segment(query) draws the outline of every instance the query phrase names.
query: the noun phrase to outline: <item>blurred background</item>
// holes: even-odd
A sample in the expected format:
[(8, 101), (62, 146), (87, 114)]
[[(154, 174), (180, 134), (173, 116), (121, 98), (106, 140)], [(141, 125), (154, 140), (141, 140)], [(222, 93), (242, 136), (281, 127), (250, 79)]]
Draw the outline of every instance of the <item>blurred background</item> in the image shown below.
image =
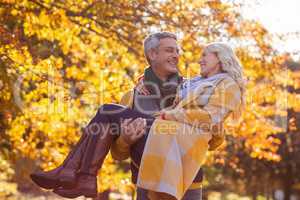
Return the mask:
[[(234, 48), (244, 67), (244, 72), (247, 79), (247, 104), (240, 123), (227, 123), (226, 143), (217, 151), (210, 153), (205, 165), (204, 200), (238, 199), (249, 200), (300, 200), (300, 76), (300, 40), (299, 1), (295, 0), (226, 0), (197, 1), (189, 0), (162, 0), (158, 1), (142, 0), (129, 1), (123, 0), (0, 0), (0, 190), (0, 200), (55, 200), (62, 199), (48, 191), (40, 189), (31, 182), (28, 175), (34, 170), (39, 168), (49, 170), (60, 164), (68, 152), (80, 137), (80, 130), (89, 120), (101, 104), (112, 102), (117, 103), (125, 92), (133, 87), (147, 65), (143, 53), (142, 42), (146, 35), (158, 31), (170, 31), (177, 34), (182, 51), (179, 66), (181, 74), (190, 78), (200, 73), (200, 68), (197, 62), (206, 43), (217, 41), (229, 42)], [(96, 199), (132, 199), (135, 192), (130, 180), (129, 161), (116, 162), (109, 155), (99, 175), (99, 195)]]

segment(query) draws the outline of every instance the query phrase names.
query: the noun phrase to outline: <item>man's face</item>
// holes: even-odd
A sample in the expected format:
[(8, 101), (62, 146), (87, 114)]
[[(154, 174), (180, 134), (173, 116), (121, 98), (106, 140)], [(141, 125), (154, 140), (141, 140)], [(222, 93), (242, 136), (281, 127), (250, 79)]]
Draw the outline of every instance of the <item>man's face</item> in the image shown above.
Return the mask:
[(152, 54), (152, 60), (155, 66), (156, 66), (156, 70), (160, 72), (162, 74), (169, 75), (178, 72), (178, 68), (179, 50), (176, 40), (172, 38), (165, 38), (160, 40), (160, 44), (158, 48), (154, 50), (154, 54)]

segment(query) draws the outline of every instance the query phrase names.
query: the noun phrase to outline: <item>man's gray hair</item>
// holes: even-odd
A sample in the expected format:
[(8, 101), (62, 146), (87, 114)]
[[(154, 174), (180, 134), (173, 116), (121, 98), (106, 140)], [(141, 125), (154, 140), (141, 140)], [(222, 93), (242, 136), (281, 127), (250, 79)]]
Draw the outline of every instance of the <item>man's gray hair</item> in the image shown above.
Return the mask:
[(158, 32), (156, 33), (155, 33), (148, 35), (145, 39), (143, 44), (144, 48), (144, 54), (148, 63), (151, 65), (150, 60), (147, 53), (148, 53), (149, 50), (153, 49), (158, 48), (160, 40), (166, 38), (172, 38), (176, 40), (177, 42), (177, 37), (174, 33), (166, 32)]

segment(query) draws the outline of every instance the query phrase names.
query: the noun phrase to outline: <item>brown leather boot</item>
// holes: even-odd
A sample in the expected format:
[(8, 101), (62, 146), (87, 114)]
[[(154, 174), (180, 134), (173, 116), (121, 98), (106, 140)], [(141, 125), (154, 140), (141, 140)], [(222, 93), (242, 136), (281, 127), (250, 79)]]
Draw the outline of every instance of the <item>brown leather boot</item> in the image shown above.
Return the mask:
[(97, 180), (96, 176), (91, 175), (87, 174), (79, 174), (78, 177), (76, 186), (74, 188), (62, 187), (57, 188), (53, 190), (53, 192), (65, 198), (73, 199), (78, 197), (82, 195), (89, 198), (93, 198), (97, 197)]
[(101, 169), (104, 160), (116, 135), (111, 133), (107, 127), (110, 124), (106, 124), (103, 131), (101, 131), (101, 134), (98, 134), (97, 137), (91, 140), (90, 141), (86, 150), (84, 156), (79, 172), (76, 186), (72, 188), (62, 187), (55, 189), (53, 192), (63, 197), (68, 198), (75, 198), (82, 195), (86, 197), (96, 197), (98, 192), (97, 191), (97, 178), (98, 170)]
[(89, 135), (84, 133), (79, 140), (76, 145), (68, 155), (62, 164), (56, 168), (52, 170), (48, 171), (45, 172), (40, 170), (31, 174), (30, 176), (34, 183), (35, 183), (39, 186), (46, 189), (53, 189), (63, 185), (63, 186), (70, 187), (75, 185), (76, 181), (76, 172), (79, 167), (83, 152), (90, 138), (90, 136)]
[(53, 192), (65, 198), (72, 198), (70, 199), (76, 198), (82, 195), (86, 197), (93, 198), (97, 197), (97, 181), (96, 176), (85, 174), (79, 174), (77, 179), (77, 183), (75, 187), (71, 188), (65, 187), (60, 187), (53, 190)]

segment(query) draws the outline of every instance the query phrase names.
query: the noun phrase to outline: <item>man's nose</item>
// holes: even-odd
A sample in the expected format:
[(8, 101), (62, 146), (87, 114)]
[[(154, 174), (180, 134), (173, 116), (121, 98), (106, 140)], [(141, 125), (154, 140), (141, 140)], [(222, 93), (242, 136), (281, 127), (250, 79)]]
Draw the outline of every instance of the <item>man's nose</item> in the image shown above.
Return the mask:
[(175, 51), (173, 54), (173, 57), (177, 58), (178, 60), (179, 56), (179, 52)]

